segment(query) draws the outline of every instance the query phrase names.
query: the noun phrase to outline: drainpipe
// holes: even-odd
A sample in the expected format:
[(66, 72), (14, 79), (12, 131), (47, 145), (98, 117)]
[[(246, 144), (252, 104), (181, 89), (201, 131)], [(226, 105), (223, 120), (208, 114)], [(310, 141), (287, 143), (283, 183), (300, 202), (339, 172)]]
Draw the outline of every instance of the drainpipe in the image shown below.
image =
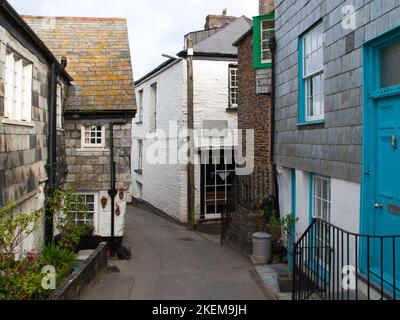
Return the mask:
[(189, 162), (187, 167), (188, 189), (188, 201), (187, 224), (189, 230), (194, 230), (196, 222), (195, 219), (195, 188), (194, 181), (195, 177), (194, 158), (194, 138), (193, 134), (194, 124), (194, 95), (193, 72), (193, 42), (190, 36), (187, 40), (187, 110), (188, 114), (187, 117), (188, 125), (187, 125), (189, 133), (188, 135), (189, 149)]
[(129, 122), (126, 117), (125, 120), (118, 122), (113, 121), (109, 123), (110, 137), (110, 190), (107, 191), (111, 199), (111, 234), (110, 241), (111, 257), (115, 256), (115, 251), (116, 247), (115, 240), (115, 198), (119, 192), (116, 188), (116, 163), (114, 159), (114, 125), (125, 125)]
[(275, 139), (275, 79), (276, 81), (275, 73), (276, 67), (275, 69), (275, 64), (276, 58), (275, 60), (276, 48), (276, 39), (277, 38), (273, 37), (270, 42), (270, 47), (272, 58), (272, 71), (271, 88), (271, 125), (270, 123), (271, 131), (271, 139), (270, 154), (270, 158), (272, 163), (273, 177), (273, 193), (275, 200), (275, 208), (279, 213), (279, 190), (277, 176), (277, 167), (275, 161), (274, 153)]
[[(51, 66), (50, 84), (49, 103), (49, 131), (48, 154), (48, 165), (47, 163), (49, 184), (47, 195), (51, 198), (57, 185), (57, 109), (57, 81), (60, 74), (64, 71), (67, 66), (67, 61), (66, 57), (63, 57), (59, 66), (55, 60)], [(50, 208), (47, 207), (45, 217), (45, 241), (48, 245), (52, 240), (53, 234), (53, 212), (51, 212)]]

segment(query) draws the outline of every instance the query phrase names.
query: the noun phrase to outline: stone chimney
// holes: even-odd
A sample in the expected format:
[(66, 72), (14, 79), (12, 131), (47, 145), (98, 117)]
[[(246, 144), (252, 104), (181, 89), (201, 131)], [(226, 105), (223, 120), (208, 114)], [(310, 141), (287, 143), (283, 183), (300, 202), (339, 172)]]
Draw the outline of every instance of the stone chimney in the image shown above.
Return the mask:
[(207, 30), (226, 27), (227, 25), (233, 22), (238, 18), (236, 17), (227, 15), (227, 9), (224, 9), (222, 15), (208, 15), (206, 18), (206, 23), (204, 27), (205, 30)]
[(274, 11), (275, 7), (274, 0), (259, 0), (259, 15), (263, 15), (266, 14), (271, 13)]

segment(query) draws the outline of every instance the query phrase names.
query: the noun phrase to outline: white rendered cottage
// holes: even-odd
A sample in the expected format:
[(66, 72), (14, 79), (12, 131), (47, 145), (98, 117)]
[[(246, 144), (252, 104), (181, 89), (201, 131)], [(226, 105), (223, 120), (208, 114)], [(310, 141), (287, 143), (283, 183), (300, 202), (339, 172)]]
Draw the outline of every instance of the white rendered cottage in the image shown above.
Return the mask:
[[(197, 222), (220, 219), (225, 206), (227, 197), (234, 177), (235, 165), (231, 155), (237, 144), (234, 132), (237, 128), (237, 48), (231, 45), (236, 39), (250, 29), (252, 22), (245, 17), (236, 18), (224, 16), (208, 16), (205, 30), (188, 34), (185, 39), (190, 38), (193, 42), (193, 104), (195, 139), (194, 211)], [(179, 161), (181, 147), (187, 142), (185, 131), (188, 127), (187, 57), (191, 50), (185, 50), (171, 58), (135, 83), (138, 107), (138, 113), (133, 122), (132, 164), (133, 180), (133, 194), (135, 198), (165, 213), (180, 222), (185, 223), (188, 219), (188, 165)], [(154, 152), (154, 139), (149, 135), (158, 132), (158, 152)], [(203, 157), (215, 158), (207, 165), (199, 159)], [(154, 164), (154, 153), (160, 162)]]

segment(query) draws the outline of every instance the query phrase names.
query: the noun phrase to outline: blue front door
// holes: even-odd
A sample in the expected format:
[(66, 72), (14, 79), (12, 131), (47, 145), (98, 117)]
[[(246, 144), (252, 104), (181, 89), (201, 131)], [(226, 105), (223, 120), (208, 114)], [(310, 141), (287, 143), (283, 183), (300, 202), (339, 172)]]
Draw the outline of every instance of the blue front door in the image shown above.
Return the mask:
[[(382, 236), (400, 235), (400, 95), (393, 96), (376, 99), (376, 111), (377, 119), (376, 123), (375, 162), (375, 192), (373, 214), (370, 234)], [(393, 259), (394, 253), (398, 257), (396, 269), (397, 278), (400, 279), (400, 239), (393, 245), (393, 239), (388, 238), (382, 240), (374, 239), (371, 243), (373, 252), (372, 259), (372, 272), (377, 275), (381, 276), (382, 253), (383, 254), (384, 274), (386, 280), (392, 281), (394, 272)]]
[[(400, 238), (388, 237), (400, 235), (400, 26), (387, 33), (369, 41), (364, 47), (364, 115), (363, 166), (364, 170), (363, 187), (362, 220), (361, 219), (362, 233), (371, 236), (370, 241), (362, 243), (363, 247), (362, 272), (371, 276), (373, 281), (393, 293), (395, 285), (400, 291)], [(387, 236), (387, 238), (380, 238), (380, 236)], [(399, 297), (399, 290), (396, 295)]]

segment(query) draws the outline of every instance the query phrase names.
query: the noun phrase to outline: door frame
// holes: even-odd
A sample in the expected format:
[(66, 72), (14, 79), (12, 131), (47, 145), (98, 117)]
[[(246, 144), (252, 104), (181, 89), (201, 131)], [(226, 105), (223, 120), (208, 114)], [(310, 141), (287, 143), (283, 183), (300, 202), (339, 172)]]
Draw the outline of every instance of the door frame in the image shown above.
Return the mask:
[[(376, 168), (375, 164), (376, 156), (376, 140), (377, 112), (376, 108), (378, 99), (398, 95), (400, 95), (400, 85), (381, 89), (380, 86), (380, 59), (379, 50), (400, 40), (400, 25), (392, 29), (369, 40), (363, 44), (363, 120), (362, 175), (361, 198), (360, 229), (360, 233), (366, 235), (373, 235), (373, 221), (375, 217), (375, 209), (373, 205), (375, 201), (376, 183)], [(360, 253), (361, 269), (366, 271), (366, 265), (363, 265), (367, 255), (366, 243), (360, 243)]]

